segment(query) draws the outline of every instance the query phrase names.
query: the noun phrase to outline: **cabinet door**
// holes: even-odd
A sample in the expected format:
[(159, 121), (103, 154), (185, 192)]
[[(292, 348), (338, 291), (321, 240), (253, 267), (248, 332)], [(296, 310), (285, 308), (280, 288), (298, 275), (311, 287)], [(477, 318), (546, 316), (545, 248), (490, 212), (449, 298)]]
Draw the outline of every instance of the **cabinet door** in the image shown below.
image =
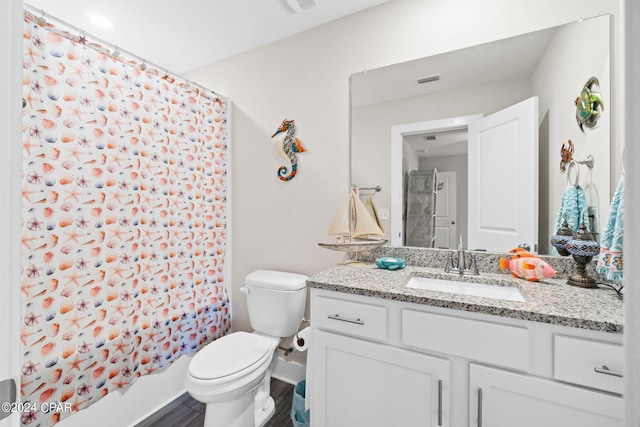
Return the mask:
[(470, 427), (594, 427), (622, 427), (623, 399), (619, 397), (557, 382), (471, 364), (470, 371)]
[(312, 378), (308, 379), (313, 397), (311, 409), (311, 424), (316, 427), (353, 426), (381, 427), (396, 426), (449, 426), (450, 367), (448, 360), (322, 331), (314, 330), (312, 346)]

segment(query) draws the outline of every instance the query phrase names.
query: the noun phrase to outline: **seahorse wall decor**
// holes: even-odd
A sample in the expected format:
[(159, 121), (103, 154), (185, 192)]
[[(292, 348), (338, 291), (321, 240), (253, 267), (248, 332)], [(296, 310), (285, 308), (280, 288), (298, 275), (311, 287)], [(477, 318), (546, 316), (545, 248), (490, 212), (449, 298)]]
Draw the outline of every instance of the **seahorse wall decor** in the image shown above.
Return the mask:
[(283, 181), (288, 181), (295, 177), (297, 170), (297, 158), (296, 153), (304, 152), (306, 150), (299, 139), (294, 136), (296, 131), (295, 120), (290, 120), (284, 119), (282, 123), (277, 130), (272, 136), (272, 138), (281, 133), (286, 132), (284, 136), (280, 138), (277, 144), (278, 152), (284, 159), (289, 161), (291, 165), (291, 169), (289, 172), (286, 166), (281, 166), (278, 170), (278, 178)]

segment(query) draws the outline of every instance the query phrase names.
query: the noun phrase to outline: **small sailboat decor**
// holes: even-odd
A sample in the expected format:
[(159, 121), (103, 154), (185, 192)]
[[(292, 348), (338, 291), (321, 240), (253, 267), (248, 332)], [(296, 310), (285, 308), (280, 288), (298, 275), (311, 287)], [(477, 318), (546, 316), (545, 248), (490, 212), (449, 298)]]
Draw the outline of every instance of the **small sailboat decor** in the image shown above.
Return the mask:
[(356, 254), (356, 262), (357, 260), (357, 253), (361, 252), (370, 251), (385, 244), (388, 240), (377, 236), (384, 236), (384, 233), (376, 220), (369, 212), (367, 208), (360, 200), (352, 189), (349, 196), (336, 215), (328, 230), (328, 234), (337, 236), (335, 243), (318, 243), (320, 247), (338, 251), (343, 251)]

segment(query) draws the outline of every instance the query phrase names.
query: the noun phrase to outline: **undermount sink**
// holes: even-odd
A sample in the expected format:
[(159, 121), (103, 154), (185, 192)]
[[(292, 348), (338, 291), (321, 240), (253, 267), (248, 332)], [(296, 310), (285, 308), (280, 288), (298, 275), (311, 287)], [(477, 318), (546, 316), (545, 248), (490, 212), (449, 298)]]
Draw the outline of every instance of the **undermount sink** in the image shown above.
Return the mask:
[(517, 287), (490, 285), (485, 284), (447, 280), (424, 277), (411, 277), (406, 286), (411, 288), (473, 296), (521, 302), (526, 302), (520, 291)]

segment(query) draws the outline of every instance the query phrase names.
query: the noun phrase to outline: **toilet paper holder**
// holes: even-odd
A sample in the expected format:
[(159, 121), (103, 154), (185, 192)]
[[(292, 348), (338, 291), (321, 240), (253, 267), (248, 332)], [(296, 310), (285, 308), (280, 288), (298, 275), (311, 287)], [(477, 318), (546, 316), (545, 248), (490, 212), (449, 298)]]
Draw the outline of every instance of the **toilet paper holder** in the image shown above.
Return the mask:
[(295, 337), (296, 342), (298, 345), (299, 346), (303, 346), (304, 344), (304, 339), (300, 337), (299, 336), (298, 334), (300, 333), (302, 325), (306, 322), (307, 324), (309, 321), (309, 320), (303, 317), (300, 321), (297, 327)]
[(284, 356), (288, 356), (289, 354), (295, 350), (293, 343), (294, 342), (299, 346), (304, 346), (304, 339), (298, 336), (304, 324), (309, 322), (309, 320), (303, 317), (298, 324), (296, 331), (294, 335), (294, 341), (287, 347), (282, 346), (278, 346), (279, 349), (284, 351)]

